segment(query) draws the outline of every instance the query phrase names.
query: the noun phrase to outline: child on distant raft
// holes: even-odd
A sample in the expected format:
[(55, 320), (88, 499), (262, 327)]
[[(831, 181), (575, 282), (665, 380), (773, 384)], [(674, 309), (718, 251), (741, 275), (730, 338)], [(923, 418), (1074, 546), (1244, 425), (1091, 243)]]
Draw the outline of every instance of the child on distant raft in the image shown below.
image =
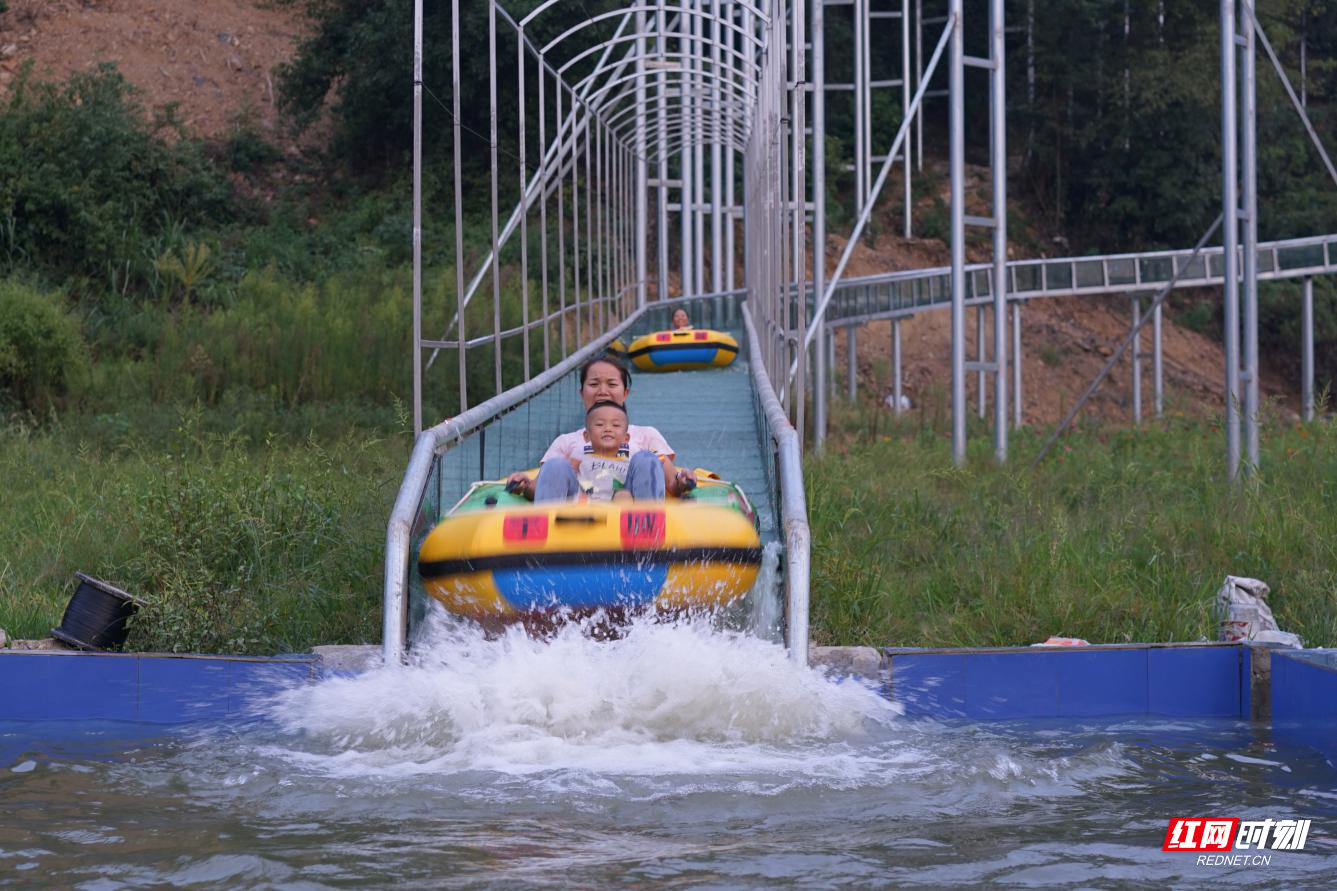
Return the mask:
[(570, 459), (582, 491), (592, 500), (600, 501), (631, 499), (631, 494), (626, 487), (630, 455), (629, 420), (624, 406), (612, 401), (595, 402), (587, 412), (582, 457)]

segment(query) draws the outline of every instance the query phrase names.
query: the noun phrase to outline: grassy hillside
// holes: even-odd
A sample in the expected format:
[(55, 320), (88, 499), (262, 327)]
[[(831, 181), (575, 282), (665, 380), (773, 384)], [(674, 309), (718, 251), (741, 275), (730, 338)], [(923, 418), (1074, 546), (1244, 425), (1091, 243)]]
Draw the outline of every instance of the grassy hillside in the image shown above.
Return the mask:
[(1217, 639), (1212, 598), (1227, 574), (1256, 577), (1272, 586), (1271, 604), (1282, 628), (1297, 632), (1312, 646), (1337, 646), (1337, 423), (1329, 419), (1308, 427), (1272, 427), (1263, 435), (1263, 473), (1235, 487), (1224, 478), (1224, 435), (1214, 426), (1173, 418), (1139, 431), (1090, 429), (1071, 436), (1038, 469), (1028, 466), (1048, 431), (1023, 430), (1012, 438), (1010, 464), (998, 467), (987, 430), (974, 431), (967, 467), (952, 467), (949, 436), (909, 419), (871, 436), (869, 417), (838, 413), (838, 432), (827, 452), (806, 462), (807, 487), (813, 536), (812, 622), (815, 638), (825, 643), (921, 646), (1026, 645), (1056, 634), (1103, 642)]

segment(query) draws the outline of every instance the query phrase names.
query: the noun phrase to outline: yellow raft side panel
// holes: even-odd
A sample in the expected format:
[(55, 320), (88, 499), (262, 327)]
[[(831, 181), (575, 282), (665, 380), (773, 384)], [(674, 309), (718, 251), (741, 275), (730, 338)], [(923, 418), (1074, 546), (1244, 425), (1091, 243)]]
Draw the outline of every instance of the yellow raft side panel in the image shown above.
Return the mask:
[[(608, 551), (624, 550), (623, 514), (663, 513), (665, 530), (656, 549), (693, 548), (759, 548), (758, 533), (743, 515), (732, 509), (680, 501), (667, 501), (559, 502), (507, 509), (474, 511), (446, 517), (429, 533), (420, 550), (420, 562), (492, 557), (500, 555)], [(547, 533), (543, 537), (523, 527), (524, 519), (546, 520)]]
[[(419, 565), (426, 591), (453, 613), (478, 619), (513, 618), (530, 609), (554, 607), (649, 606), (665, 609), (710, 608), (726, 604), (747, 592), (756, 580), (760, 558), (760, 540), (750, 519), (732, 508), (678, 501), (577, 503), (563, 502), (449, 515), (429, 533), (420, 550)], [(507, 591), (530, 600), (512, 604)], [(534, 601), (536, 590), (545, 594)]]
[(492, 574), (489, 570), (449, 575), (425, 581), (424, 586), (426, 591), (452, 613), (479, 619), (490, 618), (504, 618), (513, 616), (517, 613), (500, 594), (493, 582)]
[(626, 351), (635, 368), (644, 371), (667, 371), (696, 370), (725, 367), (733, 362), (738, 352), (738, 343), (730, 334), (713, 330), (688, 328), (672, 331), (652, 332), (634, 340)]
[(715, 609), (726, 605), (751, 589), (759, 573), (759, 565), (738, 563), (709, 563), (700, 565), (674, 564), (669, 567), (667, 578), (656, 601), (658, 607), (670, 610), (680, 610), (702, 608)]

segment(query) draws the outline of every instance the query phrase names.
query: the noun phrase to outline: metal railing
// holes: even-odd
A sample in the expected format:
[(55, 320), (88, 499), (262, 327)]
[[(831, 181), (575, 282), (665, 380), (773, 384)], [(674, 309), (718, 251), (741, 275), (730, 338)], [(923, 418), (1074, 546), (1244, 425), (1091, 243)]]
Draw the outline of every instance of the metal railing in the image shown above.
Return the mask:
[[(750, 364), (754, 396), (757, 401), (757, 424), (762, 434), (764, 455), (775, 464), (770, 469), (780, 510), (780, 522), (785, 555), (785, 610), (786, 638), (791, 657), (803, 665), (808, 661), (808, 639), (811, 536), (807, 516), (800, 440), (772, 386), (762, 362), (753, 360)], [(751, 307), (744, 302), (743, 316), (750, 356), (759, 357), (761, 342), (751, 316)]]
[[(1195, 259), (1191, 249), (1081, 257), (1008, 261), (1008, 300), (1154, 292), (1177, 276), (1176, 289), (1222, 285), (1223, 250), (1219, 246), (1204, 248)], [(934, 267), (845, 279), (837, 288), (825, 315), (829, 326), (845, 327), (878, 320), (901, 318), (951, 305), (950, 268)], [(1259, 243), (1257, 251), (1258, 280), (1279, 280), (1337, 273), (1337, 234)], [(966, 265), (965, 298), (969, 305), (992, 303), (992, 270), (989, 264)]]

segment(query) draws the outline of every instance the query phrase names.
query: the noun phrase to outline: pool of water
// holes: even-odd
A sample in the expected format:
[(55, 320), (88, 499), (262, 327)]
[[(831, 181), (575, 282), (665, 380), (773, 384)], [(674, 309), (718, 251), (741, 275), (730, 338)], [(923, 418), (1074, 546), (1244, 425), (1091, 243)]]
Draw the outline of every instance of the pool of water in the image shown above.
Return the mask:
[[(544, 643), (513, 635), (493, 641), (440, 624), (417, 648), (415, 664), (290, 689), (255, 705), (255, 720), (234, 726), (165, 730), (133, 725), (0, 725), (0, 887), (117, 888), (168, 884), (181, 887), (596, 886), (620, 884), (646, 888), (993, 884), (1032, 887), (1182, 885), (1328, 886), (1337, 867), (1337, 771), (1314, 751), (1275, 742), (1266, 729), (1242, 722), (1150, 720), (1007, 724), (949, 724), (905, 717), (874, 688), (792, 665), (774, 643), (693, 625), (638, 625), (622, 640), (593, 642), (572, 630)], [(1171, 817), (1305, 818), (1313, 821), (1304, 852), (1273, 852), (1267, 866), (1198, 866), (1195, 854), (1160, 851)]]

